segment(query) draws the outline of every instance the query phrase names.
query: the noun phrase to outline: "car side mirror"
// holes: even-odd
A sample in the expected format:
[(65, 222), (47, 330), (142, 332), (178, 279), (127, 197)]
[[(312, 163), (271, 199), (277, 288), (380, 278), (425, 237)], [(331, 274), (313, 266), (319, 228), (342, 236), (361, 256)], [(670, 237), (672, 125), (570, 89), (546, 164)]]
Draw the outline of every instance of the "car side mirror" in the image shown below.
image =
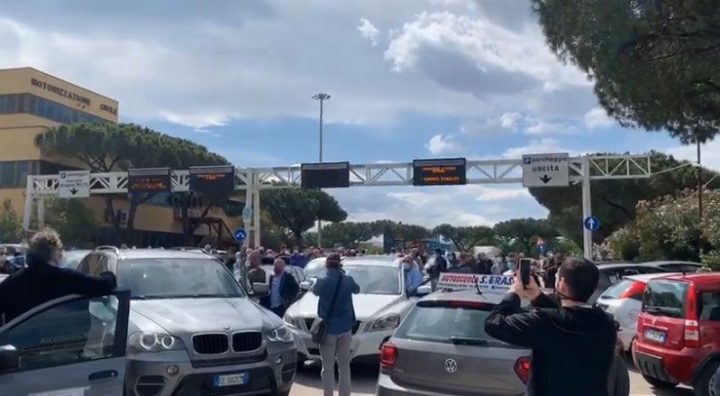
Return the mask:
[(0, 346), (0, 372), (5, 371), (18, 369), (20, 366), (20, 355), (18, 351), (14, 346), (10, 345), (6, 345), (4, 346)]
[(432, 293), (432, 285), (428, 284), (423, 284), (416, 289), (416, 293), (414, 293), (418, 296), (424, 296)]
[(299, 286), (301, 290), (306, 291), (306, 292), (310, 290), (312, 286), (312, 282), (308, 280), (307, 280), (300, 282)]
[(252, 286), (253, 292), (255, 296), (265, 296), (269, 294), (269, 284), (265, 283), (253, 283)]

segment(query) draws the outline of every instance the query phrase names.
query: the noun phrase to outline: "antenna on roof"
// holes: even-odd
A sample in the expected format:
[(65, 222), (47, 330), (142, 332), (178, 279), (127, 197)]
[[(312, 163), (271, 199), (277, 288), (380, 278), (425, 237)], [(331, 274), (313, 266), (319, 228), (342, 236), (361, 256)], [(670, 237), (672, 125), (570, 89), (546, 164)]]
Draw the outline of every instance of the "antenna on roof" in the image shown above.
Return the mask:
[(475, 283), (476, 293), (479, 295), (483, 295), (483, 294), (479, 286), (479, 281), (478, 283), (479, 278), (477, 278)]

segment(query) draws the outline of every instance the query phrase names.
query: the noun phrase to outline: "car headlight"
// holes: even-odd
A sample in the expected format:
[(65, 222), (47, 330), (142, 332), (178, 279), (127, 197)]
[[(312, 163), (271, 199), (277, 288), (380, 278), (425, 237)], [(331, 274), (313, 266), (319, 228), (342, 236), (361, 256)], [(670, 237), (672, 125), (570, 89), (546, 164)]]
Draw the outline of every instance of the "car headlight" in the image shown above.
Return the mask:
[(144, 352), (158, 352), (174, 350), (184, 350), (185, 347), (182, 341), (178, 338), (164, 333), (140, 332), (131, 334), (128, 340), (128, 344), (137, 351)]
[(293, 328), (297, 327), (296, 323), (294, 322), (294, 318), (290, 317), (289, 315), (285, 314), (283, 318), (283, 321), (285, 325), (291, 328)]
[(400, 315), (396, 313), (391, 313), (381, 317), (373, 322), (368, 329), (368, 331), (377, 331), (392, 330), (398, 327), (401, 321)]
[(279, 342), (288, 343), (293, 342), (293, 337), (292, 333), (287, 326), (283, 325), (283, 326), (277, 328), (271, 331), (268, 335), (268, 341), (273, 342)]

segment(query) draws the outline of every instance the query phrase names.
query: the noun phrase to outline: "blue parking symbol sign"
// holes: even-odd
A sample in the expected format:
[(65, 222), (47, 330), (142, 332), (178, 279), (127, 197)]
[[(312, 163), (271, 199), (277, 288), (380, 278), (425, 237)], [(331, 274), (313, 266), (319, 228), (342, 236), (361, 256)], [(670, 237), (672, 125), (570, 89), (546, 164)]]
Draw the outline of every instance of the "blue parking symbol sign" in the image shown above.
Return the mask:
[(240, 228), (240, 229), (235, 230), (235, 232), (233, 233), (235, 240), (239, 242), (244, 240), (246, 237), (246, 232), (244, 229)]
[(584, 221), (584, 226), (587, 230), (592, 231), (596, 231), (598, 230), (600, 226), (600, 220), (593, 216), (588, 216)]

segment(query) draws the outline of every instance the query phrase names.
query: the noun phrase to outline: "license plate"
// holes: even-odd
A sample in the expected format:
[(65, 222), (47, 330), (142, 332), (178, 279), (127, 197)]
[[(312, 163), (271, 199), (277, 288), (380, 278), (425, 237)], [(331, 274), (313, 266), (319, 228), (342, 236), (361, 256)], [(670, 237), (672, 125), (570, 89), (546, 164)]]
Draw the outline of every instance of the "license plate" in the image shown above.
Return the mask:
[(646, 340), (653, 341), (659, 343), (664, 344), (666, 340), (666, 333), (662, 331), (660, 331), (648, 329), (649, 330), (645, 330), (644, 336)]
[(249, 380), (249, 373), (241, 373), (237, 374), (221, 375), (216, 375), (213, 382), (215, 387), (222, 387), (243, 385), (247, 384)]

